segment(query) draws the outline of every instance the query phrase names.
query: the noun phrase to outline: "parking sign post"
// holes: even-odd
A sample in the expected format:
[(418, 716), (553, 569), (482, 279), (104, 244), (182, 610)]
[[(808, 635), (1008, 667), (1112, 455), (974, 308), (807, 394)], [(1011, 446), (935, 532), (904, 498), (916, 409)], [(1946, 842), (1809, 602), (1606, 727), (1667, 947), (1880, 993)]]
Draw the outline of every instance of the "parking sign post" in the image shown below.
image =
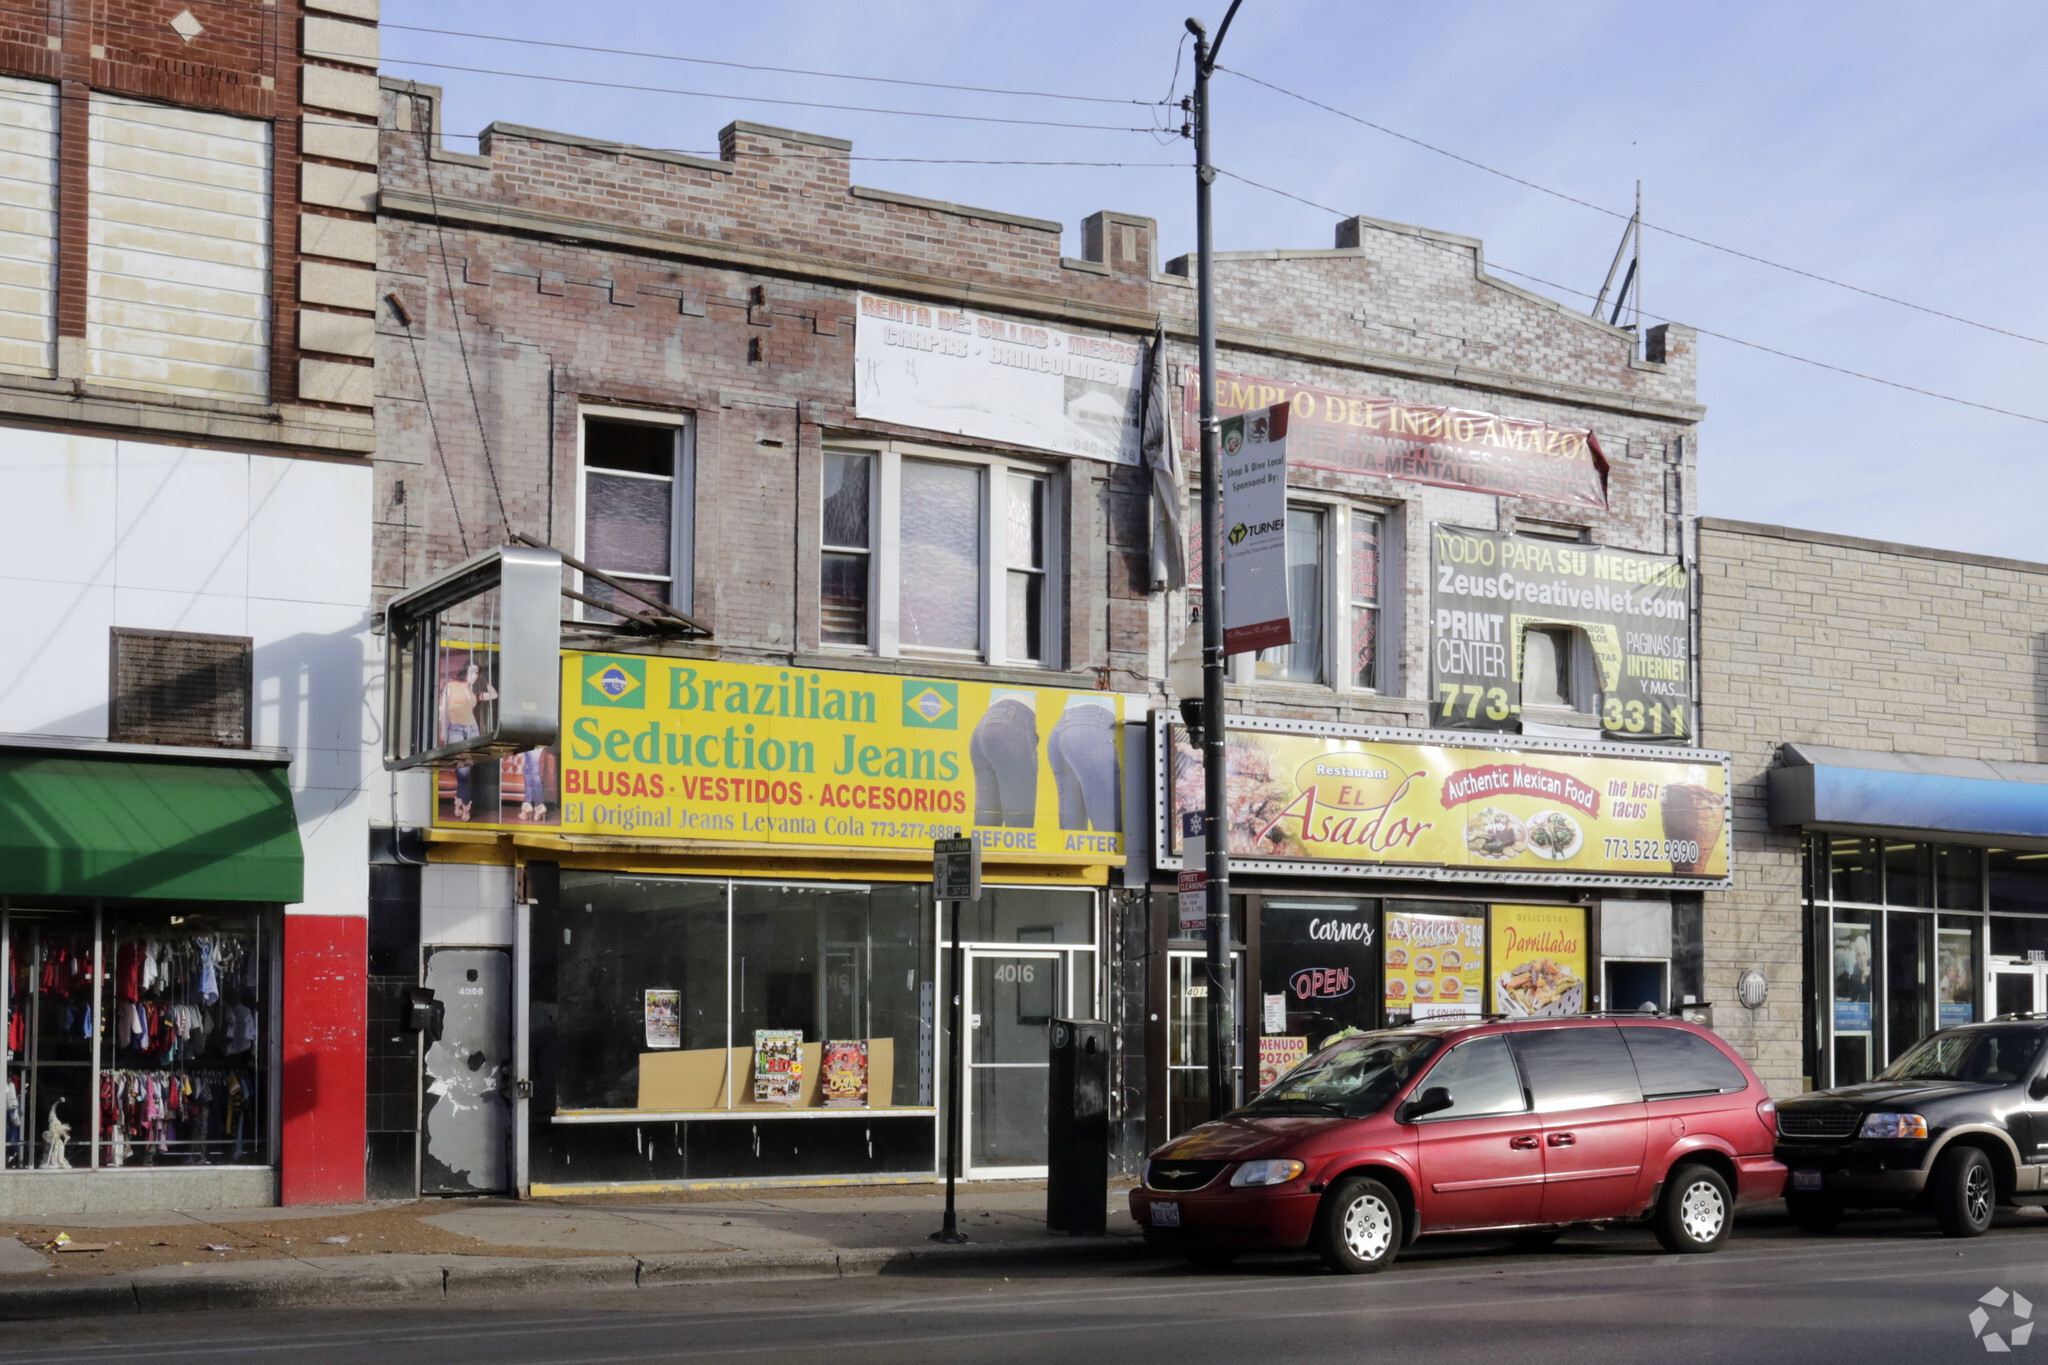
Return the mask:
[(964, 990), (960, 922), (962, 902), (981, 898), (981, 847), (973, 837), (935, 840), (933, 886), (935, 900), (951, 903), (950, 944), (947, 973), (950, 1002), (946, 1089), (946, 1199), (942, 1228), (929, 1236), (932, 1241), (962, 1243), (971, 1240), (956, 1227), (955, 1184), (961, 1156), (962, 1107), (964, 1090), (962, 1029)]

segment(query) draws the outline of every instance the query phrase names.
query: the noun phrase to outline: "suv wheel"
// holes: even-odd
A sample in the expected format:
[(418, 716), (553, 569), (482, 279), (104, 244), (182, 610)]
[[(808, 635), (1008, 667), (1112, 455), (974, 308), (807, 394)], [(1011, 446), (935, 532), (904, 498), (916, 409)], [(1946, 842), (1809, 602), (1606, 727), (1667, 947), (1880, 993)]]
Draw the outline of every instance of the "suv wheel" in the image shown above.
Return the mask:
[(1789, 1194), (1785, 1199), (1787, 1211), (1794, 1225), (1803, 1231), (1811, 1233), (1826, 1233), (1835, 1230), (1843, 1219), (1844, 1207), (1839, 1201), (1822, 1196), (1807, 1194)]
[(1653, 1220), (1656, 1237), (1666, 1250), (1675, 1253), (1704, 1253), (1717, 1251), (1726, 1240), (1733, 1223), (1733, 1200), (1727, 1181), (1710, 1166), (1695, 1163), (1678, 1166), (1669, 1177), (1665, 1193)]
[(1936, 1162), (1928, 1187), (1937, 1223), (1944, 1234), (1951, 1237), (1972, 1237), (1982, 1235), (1992, 1224), (1996, 1201), (1995, 1175), (1989, 1157), (1976, 1147), (1950, 1147)]
[(1376, 1273), (1392, 1263), (1402, 1242), (1402, 1216), (1398, 1200), (1384, 1184), (1367, 1176), (1351, 1176), (1339, 1181), (1324, 1199), (1318, 1217), (1314, 1241), (1317, 1250), (1331, 1269), (1344, 1274)]

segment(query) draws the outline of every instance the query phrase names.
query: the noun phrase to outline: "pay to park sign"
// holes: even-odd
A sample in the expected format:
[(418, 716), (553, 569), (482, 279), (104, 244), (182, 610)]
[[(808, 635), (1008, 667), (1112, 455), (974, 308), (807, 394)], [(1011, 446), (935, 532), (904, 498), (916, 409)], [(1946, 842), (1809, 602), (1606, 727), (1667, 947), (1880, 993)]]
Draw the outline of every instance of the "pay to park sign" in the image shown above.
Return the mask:
[(559, 774), (559, 783), (525, 793), (538, 818), (516, 820), (510, 797), (502, 820), (463, 822), (522, 830), (537, 822), (566, 833), (721, 844), (897, 849), (928, 855), (935, 840), (966, 834), (977, 839), (991, 861), (1063, 863), (1114, 862), (1121, 856), (1121, 702), (1114, 694), (674, 658), (565, 652), (562, 661), (562, 741), (533, 771)]

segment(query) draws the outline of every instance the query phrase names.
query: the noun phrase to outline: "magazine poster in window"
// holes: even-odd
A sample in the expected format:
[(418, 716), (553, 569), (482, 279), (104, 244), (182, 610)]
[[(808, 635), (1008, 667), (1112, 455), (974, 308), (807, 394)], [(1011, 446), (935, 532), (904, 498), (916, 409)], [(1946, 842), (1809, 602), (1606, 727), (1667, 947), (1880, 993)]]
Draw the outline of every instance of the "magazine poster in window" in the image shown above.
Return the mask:
[(1481, 1011), (1480, 979), (1485, 967), (1486, 922), (1484, 917), (1391, 912), (1386, 918), (1384, 939), (1385, 1007), (1390, 1020), (1417, 1021), (1435, 1018), (1478, 1017)]
[(1833, 1020), (1836, 1032), (1846, 1034), (1869, 1034), (1872, 1030), (1873, 970), (1872, 930), (1869, 925), (1837, 924), (1833, 928), (1833, 964), (1835, 976)]
[(867, 1042), (863, 1040), (826, 1041), (823, 1050), (821, 1069), (823, 1106), (837, 1108), (861, 1108), (867, 1106), (869, 1063)]
[(801, 1030), (761, 1029), (754, 1032), (754, 1100), (762, 1104), (795, 1105), (801, 1101), (803, 1085), (803, 1035)]
[(1586, 1008), (1588, 960), (1587, 914), (1582, 906), (1496, 905), (1492, 907), (1493, 928), (1491, 960), (1488, 972), (1494, 1012), (1514, 1018), (1542, 1018), (1581, 1014)]
[(680, 991), (673, 989), (647, 989), (644, 993), (644, 1007), (646, 1046), (650, 1049), (675, 1049), (681, 1047), (681, 1008)]

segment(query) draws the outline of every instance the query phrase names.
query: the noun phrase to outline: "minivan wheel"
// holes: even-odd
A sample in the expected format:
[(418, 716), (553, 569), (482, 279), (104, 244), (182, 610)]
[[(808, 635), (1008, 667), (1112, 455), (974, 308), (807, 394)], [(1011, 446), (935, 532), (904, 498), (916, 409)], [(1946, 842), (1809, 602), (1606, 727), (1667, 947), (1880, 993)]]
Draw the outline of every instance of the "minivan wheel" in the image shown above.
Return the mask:
[(1808, 1233), (1828, 1233), (1838, 1228), (1844, 1214), (1844, 1207), (1839, 1201), (1822, 1196), (1807, 1194), (1792, 1194), (1785, 1197), (1787, 1212), (1795, 1226)]
[(1694, 1163), (1678, 1167), (1669, 1177), (1663, 1198), (1654, 1218), (1654, 1231), (1663, 1248), (1674, 1253), (1704, 1253), (1717, 1251), (1726, 1240), (1733, 1223), (1733, 1200), (1727, 1181), (1710, 1166)]
[(1995, 1174), (1988, 1156), (1976, 1147), (1950, 1147), (1936, 1162), (1928, 1187), (1937, 1223), (1944, 1234), (1951, 1237), (1976, 1237), (1988, 1231), (1992, 1223), (1996, 1202)]
[(1340, 1180), (1325, 1197), (1319, 1210), (1314, 1239), (1316, 1249), (1329, 1267), (1342, 1274), (1376, 1273), (1392, 1263), (1402, 1242), (1402, 1213), (1397, 1199), (1384, 1184), (1367, 1176), (1357, 1175)]

